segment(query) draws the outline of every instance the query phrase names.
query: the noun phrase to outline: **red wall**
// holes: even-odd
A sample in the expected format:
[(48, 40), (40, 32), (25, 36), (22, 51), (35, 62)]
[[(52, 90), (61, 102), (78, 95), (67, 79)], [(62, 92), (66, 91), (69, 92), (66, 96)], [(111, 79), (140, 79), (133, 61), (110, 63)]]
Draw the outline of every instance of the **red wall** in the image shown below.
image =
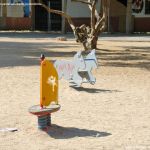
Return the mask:
[[(6, 29), (11, 30), (30, 30), (32, 27), (32, 22), (31, 18), (11, 18), (7, 17), (5, 21), (6, 21)], [(134, 32), (150, 32), (150, 17), (146, 17), (144, 18), (134, 18)], [(111, 23), (110, 27), (112, 32), (119, 32), (119, 18), (117, 17), (111, 17), (110, 20), (110, 25)], [(73, 20), (76, 26), (79, 26), (83, 24), (90, 25), (90, 18), (73, 18)], [(66, 31), (72, 31), (67, 21), (66, 19)]]
[(134, 18), (134, 32), (150, 32), (150, 17), (145, 17), (147, 18)]
[(7, 17), (6, 20), (6, 29), (13, 30), (27, 30), (31, 29), (31, 24), (32, 26), (31, 22), (31, 18), (11, 18)]

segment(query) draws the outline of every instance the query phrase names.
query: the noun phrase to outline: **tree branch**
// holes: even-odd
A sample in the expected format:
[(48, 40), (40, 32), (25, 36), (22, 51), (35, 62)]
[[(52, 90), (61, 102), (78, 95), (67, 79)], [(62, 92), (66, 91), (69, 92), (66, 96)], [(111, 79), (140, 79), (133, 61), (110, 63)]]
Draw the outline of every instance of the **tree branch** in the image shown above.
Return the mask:
[(91, 15), (91, 28), (93, 31), (92, 32), (96, 31), (95, 30), (95, 16), (96, 4), (96, 0), (94, 0), (92, 4)]
[[(97, 20), (99, 20), (100, 16), (95, 8), (95, 16)], [(92, 12), (92, 7), (93, 6), (89, 5), (89, 8)]]
[(73, 2), (78, 2), (90, 5), (92, 5), (92, 3), (87, 1), (82, 0), (84, 1), (80, 0), (70, 0)]
[[(92, 5), (91, 0), (86, 1), (78, 0), (71, 0), (74, 2), (80, 2), (86, 4), (88, 4), (90, 10), (92, 11)], [(100, 18), (100, 17), (96, 9), (95, 10), (95, 16), (97, 20)]]
[(94, 31), (93, 35), (97, 35), (100, 31), (105, 29), (106, 25), (107, 17), (107, 10), (109, 6), (108, 3), (109, 5), (109, 0), (102, 0), (102, 4), (103, 8), (102, 6), (103, 10), (103, 13), (102, 17), (98, 20), (95, 26), (95, 33)]

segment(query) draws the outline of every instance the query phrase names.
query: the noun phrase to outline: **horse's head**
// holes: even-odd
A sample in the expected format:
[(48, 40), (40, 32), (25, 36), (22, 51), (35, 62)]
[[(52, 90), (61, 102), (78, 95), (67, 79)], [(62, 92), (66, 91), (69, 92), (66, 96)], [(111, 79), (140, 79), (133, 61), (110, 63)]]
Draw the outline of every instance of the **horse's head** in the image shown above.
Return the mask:
[(85, 67), (85, 62), (83, 57), (81, 53), (82, 52), (77, 52), (74, 56), (74, 60), (73, 60), (75, 67), (76, 68), (80, 69), (84, 69)]

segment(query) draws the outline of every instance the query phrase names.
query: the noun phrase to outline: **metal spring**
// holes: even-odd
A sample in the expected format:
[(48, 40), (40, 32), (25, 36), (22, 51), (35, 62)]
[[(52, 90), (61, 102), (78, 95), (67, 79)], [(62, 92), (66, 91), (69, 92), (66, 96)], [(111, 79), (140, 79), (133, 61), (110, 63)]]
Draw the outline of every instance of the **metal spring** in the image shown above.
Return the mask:
[(39, 129), (43, 129), (46, 128), (46, 127), (51, 125), (51, 115), (45, 115), (43, 116), (38, 116), (38, 127)]
[(47, 126), (51, 126), (51, 114), (49, 115), (47, 115)]

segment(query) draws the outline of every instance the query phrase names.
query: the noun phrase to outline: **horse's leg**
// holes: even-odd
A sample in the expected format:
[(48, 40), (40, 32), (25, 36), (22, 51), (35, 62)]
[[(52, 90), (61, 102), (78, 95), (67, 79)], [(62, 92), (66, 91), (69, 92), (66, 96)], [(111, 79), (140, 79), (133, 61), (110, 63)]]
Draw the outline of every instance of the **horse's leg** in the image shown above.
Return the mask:
[(95, 84), (96, 80), (96, 78), (92, 75), (91, 71), (88, 71), (89, 78), (89, 82), (92, 84)]
[(82, 83), (83, 82), (82, 77), (79, 76), (78, 72), (77, 72), (73, 74), (72, 80), (70, 80), (70, 84), (71, 83), (75, 86), (80, 87)]

